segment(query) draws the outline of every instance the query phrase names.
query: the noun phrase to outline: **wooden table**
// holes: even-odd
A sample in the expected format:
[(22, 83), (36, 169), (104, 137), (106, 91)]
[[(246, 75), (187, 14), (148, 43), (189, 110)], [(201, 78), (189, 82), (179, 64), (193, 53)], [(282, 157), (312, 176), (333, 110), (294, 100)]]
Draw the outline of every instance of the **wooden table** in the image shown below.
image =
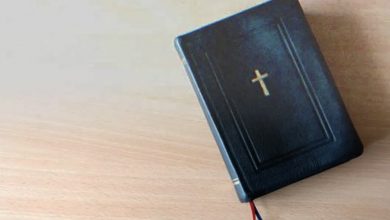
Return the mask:
[[(84, 0), (71, 1), (21, 0), (22, 1), (0, 1), (0, 219), (14, 220), (39, 219), (110, 219), (159, 220), (188, 219), (233, 220), (250, 219), (248, 204), (239, 204), (219, 153), (180, 61), (173, 47), (173, 38), (177, 35), (259, 3), (251, 0), (232, 1), (214, 0), (212, 4), (207, 0), (191, 1), (169, 0), (92, 1)], [(267, 219), (390, 219), (390, 0), (323, 0), (301, 0), (302, 4), (359, 133), (366, 147), (364, 156), (351, 162), (295, 184), (256, 200), (257, 205)]]

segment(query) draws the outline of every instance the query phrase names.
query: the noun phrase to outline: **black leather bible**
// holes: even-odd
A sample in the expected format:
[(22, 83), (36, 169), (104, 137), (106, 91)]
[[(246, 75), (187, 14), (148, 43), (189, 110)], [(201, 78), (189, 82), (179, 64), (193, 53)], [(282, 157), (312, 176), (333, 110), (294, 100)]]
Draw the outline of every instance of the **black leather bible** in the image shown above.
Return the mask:
[(347, 161), (362, 154), (363, 147), (350, 119), (300, 5), (297, 0), (272, 0), (259, 5), (176, 38), (175, 45), (183, 61), (228, 169), (239, 198), (244, 203), (282, 187)]

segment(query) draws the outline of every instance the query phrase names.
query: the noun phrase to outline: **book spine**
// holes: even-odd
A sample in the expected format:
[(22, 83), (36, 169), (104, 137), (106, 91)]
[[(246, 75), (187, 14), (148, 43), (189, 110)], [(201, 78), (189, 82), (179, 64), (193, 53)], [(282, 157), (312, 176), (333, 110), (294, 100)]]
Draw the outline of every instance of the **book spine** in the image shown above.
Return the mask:
[(175, 47), (183, 63), (188, 76), (197, 96), (199, 102), (205, 115), (213, 135), (216, 141), (230, 176), (236, 192), (238, 197), (241, 202), (249, 202), (250, 198), (243, 188), (242, 183), (226, 149), (226, 147), (222, 139), (212, 116), (200, 89), (197, 81), (194, 76), (192, 69), (186, 57), (180, 44), (180, 38), (175, 38)]

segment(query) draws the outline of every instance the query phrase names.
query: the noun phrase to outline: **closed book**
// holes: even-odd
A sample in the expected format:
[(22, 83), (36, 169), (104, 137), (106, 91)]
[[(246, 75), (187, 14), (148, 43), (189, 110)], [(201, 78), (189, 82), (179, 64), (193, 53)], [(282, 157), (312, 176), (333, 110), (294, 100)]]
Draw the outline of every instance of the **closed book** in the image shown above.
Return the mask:
[(345, 162), (362, 154), (363, 147), (350, 119), (300, 5), (297, 0), (272, 0), (259, 5), (176, 38), (175, 45), (182, 59), (227, 167), (240, 200), (246, 202), (300, 180)]

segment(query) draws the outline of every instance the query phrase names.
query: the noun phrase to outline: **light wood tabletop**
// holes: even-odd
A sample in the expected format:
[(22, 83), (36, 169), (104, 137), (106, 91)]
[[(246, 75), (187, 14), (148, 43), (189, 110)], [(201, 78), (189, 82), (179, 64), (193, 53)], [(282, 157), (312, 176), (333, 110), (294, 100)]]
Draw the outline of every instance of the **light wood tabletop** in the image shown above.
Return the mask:
[[(0, 1), (0, 219), (12, 220), (41, 219), (93, 219), (172, 220), (176, 219), (237, 220), (250, 219), (249, 205), (239, 203), (219, 152), (179, 58), (173, 46), (173, 39), (177, 35), (258, 4), (258, 1), (244, 0), (237, 1), (215, 0), (182, 1), (178, 0), (94, 0), (71, 0), (67, 1), (47, 0)], [(353, 121), (365, 145), (365, 154), (360, 158), (255, 200), (265, 219), (390, 219), (390, 0), (300, 0), (327, 61)]]

